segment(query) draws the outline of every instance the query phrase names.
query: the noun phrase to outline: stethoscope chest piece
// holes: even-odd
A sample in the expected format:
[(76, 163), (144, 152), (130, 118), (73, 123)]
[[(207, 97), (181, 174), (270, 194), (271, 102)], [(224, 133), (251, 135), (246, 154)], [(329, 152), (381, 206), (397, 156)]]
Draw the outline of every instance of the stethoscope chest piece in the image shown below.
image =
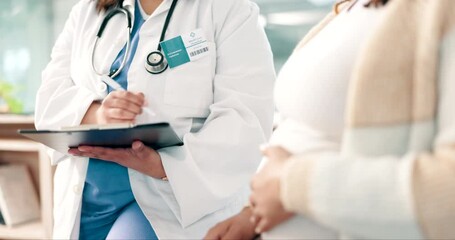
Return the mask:
[[(123, 7), (123, 1), (119, 1), (118, 7), (110, 11), (103, 20), (98, 31), (92, 50), (91, 63), (93, 70), (96, 74), (100, 76), (107, 75), (111, 78), (115, 78), (124, 68), (130, 53), (131, 49), (131, 34), (133, 25), (132, 24), (132, 19), (131, 15), (129, 11)], [(125, 49), (125, 53), (119, 68), (115, 70), (110, 74), (104, 74), (98, 71), (97, 70), (94, 63), (96, 49), (98, 41), (101, 37), (109, 20), (117, 14), (123, 14), (126, 16), (128, 32), (127, 30), (127, 41)], [(147, 56), (145, 63), (145, 68), (149, 73), (154, 74), (159, 74), (165, 71), (168, 67), (168, 63), (161, 51), (161, 46), (158, 44), (157, 50), (150, 52)], [(170, 8), (165, 20), (161, 34), (159, 42), (160, 43), (163, 42), (169, 23), (174, 11), (178, 0), (173, 0)]]
[(159, 74), (163, 72), (168, 68), (168, 64), (166, 59), (162, 53), (163, 52), (157, 51), (153, 51), (147, 55), (145, 66), (146, 69), (149, 73), (154, 74)]

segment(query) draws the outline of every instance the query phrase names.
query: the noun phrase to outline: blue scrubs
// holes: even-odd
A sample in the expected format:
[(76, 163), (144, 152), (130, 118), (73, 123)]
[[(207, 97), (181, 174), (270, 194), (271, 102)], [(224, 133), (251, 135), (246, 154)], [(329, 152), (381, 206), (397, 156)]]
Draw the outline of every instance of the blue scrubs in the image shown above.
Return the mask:
[[(115, 163), (94, 159), (90, 159), (83, 193), (82, 202), (80, 233), (80, 239), (158, 239), (153, 229), (135, 201), (130, 185), (127, 168)], [(127, 89), (127, 74), (131, 63), (137, 48), (139, 37), (139, 30), (144, 22), (138, 7), (135, 7), (135, 20), (132, 32), (131, 53), (123, 70), (115, 79), (123, 88)], [(110, 69), (118, 69), (125, 53), (125, 47), (119, 54)], [(113, 91), (109, 87), (108, 92)]]

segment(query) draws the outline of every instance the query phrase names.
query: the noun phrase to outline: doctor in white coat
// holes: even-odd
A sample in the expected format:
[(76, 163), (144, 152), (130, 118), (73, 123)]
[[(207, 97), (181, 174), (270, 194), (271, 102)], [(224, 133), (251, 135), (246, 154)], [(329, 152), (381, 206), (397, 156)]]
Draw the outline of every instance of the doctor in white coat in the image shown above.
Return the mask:
[[(208, 51), (203, 57), (166, 70), (160, 74), (150, 74), (144, 66), (147, 55), (156, 50), (165, 20), (171, 7), (172, 0), (164, 0), (157, 5), (149, 16), (144, 9), (150, 2), (146, 0), (124, 0), (122, 6), (132, 14), (132, 22), (142, 16), (144, 21), (138, 30), (135, 51), (123, 73), (127, 81), (127, 91), (109, 91), (91, 64), (92, 52), (98, 29), (108, 11), (97, 9), (97, 0), (81, 0), (72, 10), (67, 22), (53, 49), (51, 61), (43, 72), (43, 80), (37, 94), (35, 121), (36, 129), (58, 129), (64, 126), (76, 126), (87, 123), (138, 122), (144, 107), (153, 110), (157, 116), (148, 116), (147, 121), (168, 121), (183, 140), (184, 146), (164, 148), (156, 151), (138, 143), (135, 148), (115, 150), (111, 149), (76, 149), (68, 154), (50, 150), (52, 162), (57, 168), (54, 178), (54, 239), (78, 238), (80, 232), (82, 203), (88, 168), (93, 158), (125, 167), (135, 201), (158, 237), (163, 239), (202, 238), (210, 226), (238, 212), (247, 200), (249, 192), (248, 183), (261, 158), (258, 146), (267, 141), (272, 129), (273, 104), (272, 91), (275, 76), (271, 51), (262, 27), (258, 23), (258, 7), (247, 0), (181, 0), (177, 3), (165, 35), (165, 41), (200, 29), (207, 41)], [(125, 46), (126, 39), (125, 34), (126, 28), (124, 16), (115, 15), (110, 21), (98, 43), (92, 64), (101, 72), (108, 72), (116, 58)], [(141, 7), (139, 17), (136, 10)]]

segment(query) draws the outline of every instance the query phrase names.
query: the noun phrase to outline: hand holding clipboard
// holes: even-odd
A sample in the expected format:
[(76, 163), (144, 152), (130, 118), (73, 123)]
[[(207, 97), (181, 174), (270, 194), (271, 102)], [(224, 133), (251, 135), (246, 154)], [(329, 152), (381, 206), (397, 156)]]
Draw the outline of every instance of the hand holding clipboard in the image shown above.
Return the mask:
[(54, 131), (46, 130), (32, 130), (22, 129), (17, 132), (26, 137), (41, 143), (59, 152), (66, 154), (68, 149), (80, 146), (94, 146), (114, 148), (130, 148), (133, 141), (139, 140), (148, 146), (156, 150), (164, 147), (177, 146), (183, 145), (183, 143), (168, 123), (156, 123), (152, 124), (135, 125), (123, 124), (93, 125), (81, 126)]

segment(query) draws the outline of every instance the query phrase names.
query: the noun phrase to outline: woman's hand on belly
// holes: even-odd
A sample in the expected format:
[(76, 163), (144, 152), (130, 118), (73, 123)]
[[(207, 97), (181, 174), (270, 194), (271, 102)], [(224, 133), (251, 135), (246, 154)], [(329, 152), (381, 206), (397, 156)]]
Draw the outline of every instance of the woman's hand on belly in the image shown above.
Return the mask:
[(291, 155), (288, 151), (281, 147), (270, 147), (262, 151), (267, 158), (267, 162), (263, 167), (253, 178), (251, 183), (252, 193), (250, 197), (250, 204), (252, 207), (252, 216), (251, 220), (256, 226), (255, 233), (260, 233), (265, 232), (282, 223), (292, 217), (293, 213), (286, 211), (284, 208), (280, 198), (280, 180), (283, 173), (284, 167), (287, 161)]
[(67, 152), (75, 156), (94, 158), (117, 163), (128, 168), (130, 168), (152, 177), (160, 179), (164, 179), (166, 175), (159, 153), (153, 149), (146, 146), (141, 141), (134, 141), (131, 148), (111, 148), (88, 146), (80, 146), (77, 148), (72, 148)]
[(253, 239), (256, 237), (255, 228), (254, 224), (250, 220), (252, 213), (251, 209), (249, 207), (245, 207), (241, 212), (228, 219), (221, 222), (217, 224), (209, 230), (204, 239), (207, 240), (235, 239)]

